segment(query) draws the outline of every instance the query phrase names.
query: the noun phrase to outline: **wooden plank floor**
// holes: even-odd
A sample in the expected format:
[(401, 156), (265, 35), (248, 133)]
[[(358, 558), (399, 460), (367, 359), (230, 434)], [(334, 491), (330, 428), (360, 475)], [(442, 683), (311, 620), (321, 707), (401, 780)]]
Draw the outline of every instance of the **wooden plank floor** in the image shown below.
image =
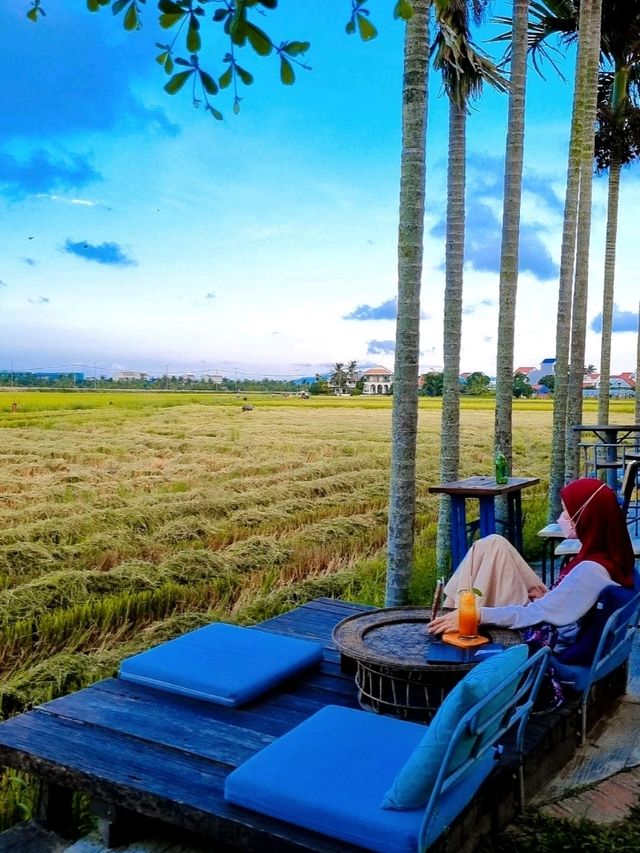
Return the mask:
[[(319, 599), (254, 627), (258, 630), (317, 640), (324, 645), (325, 653), (322, 665), (243, 708), (234, 709), (172, 695), (111, 678), (13, 718), (0, 725), (0, 763), (32, 772), (45, 780), (70, 789), (86, 791), (99, 800), (216, 840), (216, 850), (340, 853), (352, 853), (361, 849), (227, 804), (222, 796), (225, 777), (240, 763), (329, 703), (358, 708), (354, 677), (341, 672), (338, 653), (331, 641), (331, 630), (342, 618), (371, 608), (329, 599)], [(533, 793), (574, 753), (575, 713), (564, 712), (530, 721), (525, 746), (530, 754), (528, 780)], [(502, 773), (492, 777), (466, 814), (478, 831), (481, 824), (495, 828), (495, 809), (509, 810), (514, 796), (511, 770), (503, 766)], [(472, 827), (462, 827), (452, 849), (463, 850), (462, 842)]]
[(357, 849), (227, 804), (223, 797), (223, 783), (229, 772), (260, 749), (329, 703), (358, 708), (353, 677), (340, 672), (339, 655), (331, 643), (331, 630), (340, 619), (368, 608), (321, 598), (258, 626), (258, 630), (318, 640), (326, 647), (323, 665), (245, 707), (233, 709), (163, 693), (111, 678), (13, 718), (0, 725), (0, 763), (28, 770), (47, 780), (77, 790), (84, 790), (103, 800), (220, 840), (228, 846), (245, 850), (266, 849), (277, 839), (277, 850), (349, 851)]

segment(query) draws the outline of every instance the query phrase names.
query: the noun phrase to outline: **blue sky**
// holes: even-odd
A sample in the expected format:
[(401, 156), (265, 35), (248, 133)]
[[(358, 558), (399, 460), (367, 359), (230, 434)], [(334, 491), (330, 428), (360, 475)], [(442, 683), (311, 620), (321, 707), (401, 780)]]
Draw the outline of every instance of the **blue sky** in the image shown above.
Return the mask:
[[(238, 60), (255, 75), (255, 84), (245, 89), (238, 117), (226, 91), (213, 100), (225, 117), (220, 123), (193, 106), (186, 90), (171, 98), (161, 90), (167, 78), (153, 59), (168, 35), (156, 29), (154, 3), (148, 4), (142, 30), (128, 35), (108, 8), (93, 16), (78, 2), (46, 0), (47, 17), (35, 25), (26, 20), (27, 0), (11, 0), (3, 11), (5, 67), (10, 82), (0, 89), (0, 206), (4, 249), (0, 263), (1, 367), (53, 369), (77, 364), (106, 373), (122, 368), (155, 372), (218, 371), (231, 375), (306, 375), (339, 360), (393, 366), (403, 27), (391, 17), (392, 2), (370, 0), (379, 37), (367, 44), (344, 34), (349, 4), (343, 0), (320, 5), (312, 0), (280, 0), (279, 9), (261, 24), (275, 40), (304, 39), (312, 43), (306, 58), (313, 71), (299, 71), (294, 87), (280, 85), (277, 61), (245, 51)], [(554, 351), (557, 282), (572, 85), (559, 81), (549, 67), (546, 81), (530, 71), (515, 366), (535, 365)], [(468, 210), (462, 369), (495, 372), (500, 221), (507, 98), (488, 91), (469, 118)], [(441, 366), (447, 106), (435, 74), (430, 81), (427, 196), (421, 332), (422, 369)], [(638, 193), (638, 169), (624, 172), (621, 200), (612, 368), (634, 370), (638, 297), (632, 204)], [(606, 178), (595, 185), (587, 361), (599, 364)], [(223, 42), (213, 40), (209, 67), (217, 77), (222, 73)]]

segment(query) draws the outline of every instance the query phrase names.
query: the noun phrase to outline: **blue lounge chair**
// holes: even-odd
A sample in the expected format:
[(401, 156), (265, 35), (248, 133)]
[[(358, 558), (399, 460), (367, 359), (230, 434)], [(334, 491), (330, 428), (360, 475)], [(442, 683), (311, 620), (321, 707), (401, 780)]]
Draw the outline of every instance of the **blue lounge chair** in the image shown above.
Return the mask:
[[(592, 685), (628, 661), (640, 613), (640, 592), (613, 584), (602, 591), (587, 620), (585, 628), (575, 644), (565, 652), (551, 657), (551, 663), (560, 682), (579, 694), (581, 724), (580, 733), (580, 745), (586, 743), (587, 705)], [(583, 660), (590, 660), (588, 665)]]
[(522, 753), (524, 729), (548, 659), (548, 649), (543, 649), (527, 660), (527, 646), (518, 645), (477, 665), (451, 692), (428, 727), (395, 718), (334, 706), (326, 707), (249, 759), (226, 778), (225, 798), (232, 803), (380, 853), (417, 853), (429, 847), (464, 809), (495, 766), (499, 745), (508, 731), (514, 730), (520, 783), (522, 787)]

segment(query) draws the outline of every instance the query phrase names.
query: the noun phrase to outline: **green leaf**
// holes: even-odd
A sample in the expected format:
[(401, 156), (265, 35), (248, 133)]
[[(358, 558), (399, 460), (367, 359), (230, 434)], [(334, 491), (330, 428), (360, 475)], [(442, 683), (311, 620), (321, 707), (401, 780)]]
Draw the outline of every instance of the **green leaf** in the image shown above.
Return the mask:
[(272, 51), (272, 45), (268, 36), (260, 29), (251, 23), (247, 21), (246, 29), (246, 33), (248, 40), (255, 52), (262, 56), (268, 56)]
[(310, 46), (309, 42), (292, 41), (282, 45), (281, 48), (284, 52), (291, 56), (297, 56), (306, 53)]
[(162, 14), (159, 18), (159, 22), (161, 27), (165, 29), (169, 29), (177, 23), (182, 20), (187, 13), (186, 11), (182, 11), (178, 14)]
[(205, 109), (212, 114), (212, 115), (216, 120), (220, 121), (224, 118), (223, 117), (222, 113), (220, 112), (212, 106), (211, 105), (207, 105)]
[(229, 30), (233, 43), (240, 46), (245, 44), (247, 36), (247, 30), (246, 11), (243, 6), (237, 6), (236, 11), (230, 19)]
[(246, 85), (251, 85), (254, 81), (253, 75), (238, 65), (236, 65), (236, 71), (242, 82)]
[(216, 23), (226, 19), (225, 18), (231, 13), (226, 9), (218, 9), (214, 12), (213, 19)]
[(124, 20), (124, 29), (128, 31), (134, 31), (140, 28), (140, 23), (137, 9), (135, 3), (132, 3), (126, 13)]
[(291, 64), (281, 53), (280, 58), (280, 76), (281, 82), (285, 85), (293, 85), (295, 81), (295, 74)]
[(197, 20), (192, 15), (191, 17), (187, 34), (186, 45), (190, 53), (197, 53), (201, 48), (201, 38), (198, 29), (198, 24)]
[(218, 90), (218, 86), (212, 77), (206, 72), (200, 70), (199, 72), (202, 85), (204, 89), (207, 94), (213, 95), (217, 94)]
[(112, 7), (112, 13), (115, 15), (119, 14), (128, 4), (131, 0), (115, 0)]
[(165, 51), (157, 56), (155, 61), (159, 64), (164, 66), (169, 55), (167, 51)]
[(409, 0), (398, 0), (394, 9), (394, 19), (402, 19), (406, 21), (410, 20), (413, 15), (413, 8)]
[(165, 72), (169, 75), (173, 74), (174, 67), (174, 63), (170, 55), (168, 55), (164, 67)]
[(180, 91), (191, 76), (194, 73), (195, 69), (183, 72), (173, 75), (169, 81), (165, 84), (164, 89), (167, 93), (173, 95)]
[(232, 83), (233, 69), (231, 64), (220, 77), (218, 83), (219, 81), (219, 87), (223, 89), (228, 87)]
[(164, 13), (172, 14), (176, 14), (179, 12), (184, 12), (183, 7), (176, 3), (171, 0), (159, 0), (158, 5), (159, 10)]
[(352, 17), (352, 19), (346, 24), (345, 28), (345, 32), (350, 35), (354, 34), (355, 32), (355, 22)]
[(367, 17), (361, 14), (357, 14), (357, 20), (358, 28), (360, 36), (363, 41), (369, 41), (377, 36), (377, 30), (373, 24), (369, 21)]
[(38, 20), (38, 10), (35, 6), (26, 13), (26, 17), (31, 21), (36, 24)]

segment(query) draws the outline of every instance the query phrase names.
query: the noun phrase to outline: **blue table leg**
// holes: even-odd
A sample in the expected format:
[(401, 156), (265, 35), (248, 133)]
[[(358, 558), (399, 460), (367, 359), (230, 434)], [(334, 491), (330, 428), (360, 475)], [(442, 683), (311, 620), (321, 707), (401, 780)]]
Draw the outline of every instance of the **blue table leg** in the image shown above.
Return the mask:
[(451, 557), (451, 570), (455, 571), (465, 555), (467, 550), (465, 497), (451, 495), (451, 526), (450, 535)]
[(495, 505), (495, 501), (494, 496), (479, 496), (480, 514), (480, 536), (484, 537), (496, 532)]
[(508, 518), (509, 540), (521, 554), (523, 550), (522, 523), (521, 492), (514, 492), (507, 495)]
[[(607, 443), (607, 463), (617, 463), (618, 459), (617, 446), (617, 432), (606, 433)], [(616, 494), (618, 493), (618, 467), (609, 467), (607, 470), (607, 483), (609, 487), (611, 487)]]

